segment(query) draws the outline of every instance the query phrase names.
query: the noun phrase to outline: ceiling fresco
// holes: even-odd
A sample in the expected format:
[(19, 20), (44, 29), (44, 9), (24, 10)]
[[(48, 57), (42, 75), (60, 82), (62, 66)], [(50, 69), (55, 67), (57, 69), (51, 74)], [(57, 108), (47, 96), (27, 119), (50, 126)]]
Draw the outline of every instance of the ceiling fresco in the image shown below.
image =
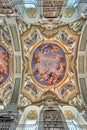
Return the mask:
[[(82, 34), (86, 25), (83, 27), (86, 22), (85, 17), (82, 17), (81, 14), (83, 11), (83, 4), (77, 0), (71, 1), (73, 0), (66, 0), (68, 1), (60, 0), (61, 1), (55, 0), (45, 0), (47, 1), (31, 0), (28, 1), (24, 0), (17, 0), (9, 1), (11, 0), (6, 0), (6, 3), (1, 1), (0, 2), (1, 7), (0, 12), (0, 16), (3, 18), (0, 18), (0, 57), (1, 55), (0, 62), (0, 102), (3, 102), (4, 105), (9, 104), (14, 98), (16, 103), (21, 106), (26, 106), (33, 103), (38, 102), (42, 102), (46, 99), (47, 100), (54, 99), (54, 102), (58, 101), (59, 102), (68, 103), (79, 108), (83, 107), (81, 102), (80, 91), (81, 93), (80, 87), (84, 83), (86, 84), (86, 80), (80, 76), (84, 75), (82, 68), (85, 70), (85, 66), (83, 62), (86, 58), (86, 41), (84, 39), (86, 33), (84, 31), (84, 38)], [(78, 80), (81, 79), (81, 84), (79, 84)], [(79, 51), (80, 42), (82, 42), (81, 46)], [(83, 53), (84, 55), (84, 60), (83, 57)], [(87, 66), (86, 71), (87, 73)], [(78, 74), (80, 73), (83, 75)]]
[(9, 74), (10, 60), (10, 59), (9, 55), (7, 51), (4, 47), (0, 45), (0, 85), (4, 83), (7, 79)]
[(57, 32), (55, 33), (55, 28), (50, 28), (48, 32), (48, 34), (52, 36), (51, 32), (55, 34), (52, 38), (51, 36), (50, 38), (46, 36), (42, 33), (42, 30), (47, 33), (47, 27), (44, 27), (44, 28), (39, 25), (31, 25), (29, 29), (24, 33), (21, 36), (23, 56), (23, 67), (24, 65), (23, 74), (22, 90), (21, 93), (27, 96), (28, 99), (28, 96), (30, 101), (30, 98), (32, 102), (37, 101), (39, 100), (44, 93), (50, 90), (52, 93), (56, 94), (58, 98), (62, 101), (67, 102), (78, 94), (79, 94), (79, 89), (77, 77), (77, 71), (76, 69), (77, 65), (76, 63), (77, 59), (77, 55), (79, 40), (79, 34), (73, 30), (71, 26), (64, 24), (66, 25), (60, 26), (54, 25), (58, 27), (56, 28)]
[(12, 93), (13, 87), (13, 81), (14, 83), (13, 76), (14, 76), (13, 73), (13, 61), (14, 63), (13, 58), (13, 54), (12, 43), (10, 34), (7, 26), (6, 21), (3, 20), (3, 23), (4, 24), (0, 25), (0, 101), (3, 102), (4, 105), (8, 104), (9, 103), (10, 103)]
[(31, 65), (32, 72), (31, 72), (34, 76), (34, 78), (37, 82), (43, 86), (50, 86), (58, 84), (64, 77), (66, 68), (66, 60), (64, 51), (56, 44), (52, 43), (41, 43), (41, 45), (40, 45), (34, 50), (32, 58)]

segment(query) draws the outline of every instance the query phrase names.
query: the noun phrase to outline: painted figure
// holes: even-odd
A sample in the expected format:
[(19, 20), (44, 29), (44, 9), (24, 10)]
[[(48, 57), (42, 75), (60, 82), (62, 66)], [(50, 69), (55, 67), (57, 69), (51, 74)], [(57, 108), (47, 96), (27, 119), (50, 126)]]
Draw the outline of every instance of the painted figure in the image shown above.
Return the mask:
[(34, 77), (37, 81), (38, 82), (43, 85), (49, 86), (50, 85), (55, 85), (60, 82), (63, 78), (65, 74), (66, 66), (66, 60), (64, 51), (56, 44), (52, 43), (46, 43), (44, 44), (43, 44), (38, 47), (37, 48), (34, 52), (33, 54), (32, 61), (32, 66)]
[(9, 68), (10, 62), (9, 55), (5, 48), (4, 47), (0, 45), (0, 84), (4, 83), (7, 79), (9, 74)]

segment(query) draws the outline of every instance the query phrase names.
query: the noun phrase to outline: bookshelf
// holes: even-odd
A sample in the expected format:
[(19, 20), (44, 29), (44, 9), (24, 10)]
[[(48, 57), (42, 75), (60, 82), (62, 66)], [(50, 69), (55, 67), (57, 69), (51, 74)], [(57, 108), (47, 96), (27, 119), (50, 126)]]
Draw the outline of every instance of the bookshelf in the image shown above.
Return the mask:
[(47, 1), (43, 1), (43, 16), (46, 18), (57, 18), (60, 14), (64, 1), (65, 0), (45, 0)]
[(56, 107), (55, 109), (55, 107), (51, 108), (50, 106), (51, 109), (48, 108), (50, 107), (46, 108), (48, 107), (44, 108), (42, 113), (41, 114), (40, 119), (41, 117), (40, 122), (43, 123), (39, 125), (41, 126), (40, 130), (66, 130), (67, 129), (68, 130), (68, 128), (63, 115), (61, 111), (62, 110), (58, 110), (60, 109)]

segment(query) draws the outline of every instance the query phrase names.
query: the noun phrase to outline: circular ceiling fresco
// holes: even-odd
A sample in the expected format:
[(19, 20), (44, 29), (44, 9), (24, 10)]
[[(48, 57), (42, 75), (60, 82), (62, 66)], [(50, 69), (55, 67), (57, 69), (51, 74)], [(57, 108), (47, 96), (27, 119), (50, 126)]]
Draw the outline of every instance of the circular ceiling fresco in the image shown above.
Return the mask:
[(10, 60), (9, 55), (6, 49), (1, 45), (0, 46), (0, 85), (4, 83), (7, 79), (9, 74), (9, 70)]
[(64, 78), (66, 69), (66, 61), (65, 52), (63, 50), (58, 44), (54, 43), (44, 43), (40, 45), (35, 48), (32, 55), (32, 61), (31, 63), (32, 71), (34, 78), (40, 85), (49, 86), (55, 85), (59, 83), (60, 83), (60, 81)]

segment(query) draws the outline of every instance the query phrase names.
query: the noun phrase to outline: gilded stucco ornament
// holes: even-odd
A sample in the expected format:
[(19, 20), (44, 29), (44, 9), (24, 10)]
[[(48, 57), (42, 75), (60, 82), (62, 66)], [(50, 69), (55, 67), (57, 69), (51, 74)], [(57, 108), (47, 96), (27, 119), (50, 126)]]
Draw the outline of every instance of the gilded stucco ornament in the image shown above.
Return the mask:
[(25, 23), (25, 22), (20, 19), (16, 19), (18, 26), (20, 34), (21, 34), (26, 31), (29, 25)]
[(64, 115), (67, 120), (73, 120), (75, 118), (72, 112), (73, 111), (71, 111), (67, 109), (68, 110), (64, 110)]
[[(56, 95), (58, 99), (64, 101), (62, 102), (67, 102), (79, 93), (78, 81), (77, 78), (76, 61), (77, 55), (76, 55), (78, 48), (79, 36), (77, 32), (73, 31), (73, 30), (70, 25), (62, 24), (56, 24), (51, 27), (51, 24), (38, 24), (40, 23), (33, 25), (30, 26), (29, 30), (28, 30), (21, 35), (22, 47), (24, 53), (23, 54), (23, 61), (24, 65), (23, 74), (24, 83), (23, 84), (21, 93), (24, 93), (26, 96), (31, 98), (33, 103), (40, 101), (40, 100), (42, 96), (45, 92), (52, 91), (52, 93), (56, 94)], [(46, 70), (46, 74), (47, 75), (43, 74)], [(56, 27), (56, 32), (55, 29), (55, 25)], [(42, 67), (42, 71), (41, 69)], [(61, 77), (61, 81), (60, 79)]]
[(85, 108), (82, 101), (81, 96), (82, 95), (77, 95), (77, 97), (74, 97), (71, 101), (70, 99), (69, 104), (77, 108), (79, 112), (80, 111), (81, 111), (85, 109)]
[(82, 18), (79, 19), (71, 23), (70, 24), (71, 28), (79, 34), (81, 34), (82, 29), (86, 19)]
[(28, 113), (27, 118), (33, 120), (33, 119), (37, 119), (38, 115), (38, 114), (36, 110), (30, 110)]
[(72, 17), (72, 16), (74, 12), (74, 11), (73, 7), (66, 7), (64, 12), (64, 16), (65, 18), (69, 18)]
[(25, 107), (31, 104), (31, 100), (26, 97), (24, 96), (26, 95), (20, 94), (19, 99), (18, 105), (18, 109), (22, 109), (20, 108)]

